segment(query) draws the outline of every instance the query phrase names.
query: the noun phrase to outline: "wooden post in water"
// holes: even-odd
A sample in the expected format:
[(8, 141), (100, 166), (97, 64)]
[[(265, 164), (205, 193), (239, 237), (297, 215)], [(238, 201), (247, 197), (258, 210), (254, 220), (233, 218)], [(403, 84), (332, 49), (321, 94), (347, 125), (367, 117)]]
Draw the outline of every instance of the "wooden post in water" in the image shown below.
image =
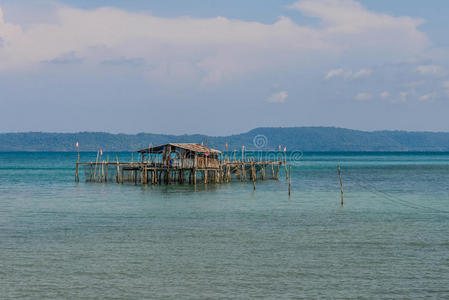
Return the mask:
[(145, 174), (144, 176), (145, 180), (145, 184), (148, 184), (148, 180), (149, 182), (148, 177), (149, 171), (147, 166), (146, 164), (144, 168), (145, 170)]
[(284, 148), (284, 158), (285, 174), (287, 180), (288, 178), (287, 165), (286, 160), (287, 162), (286, 148)]
[(108, 180), (108, 172), (109, 158), (109, 154), (107, 154), (107, 158), (105, 168), (105, 181), (107, 184)]
[(100, 182), (104, 182), (104, 164), (105, 164), (104, 160), (101, 160), (101, 172), (99, 180), (100, 178)]
[(291, 173), (292, 167), (290, 164), (289, 169), (289, 185), (288, 194), (290, 197), (291, 191)]
[(80, 158), (79, 151), (79, 147), (77, 147), (78, 151), (77, 152), (77, 158), (76, 167), (75, 182), (79, 182), (79, 162)]
[(341, 192), (341, 205), (343, 208), (343, 187), (342, 182), (341, 169), (339, 164), (338, 166), (338, 173), (340, 182)]
[(119, 164), (118, 155), (116, 155), (116, 168), (117, 170), (116, 183), (119, 183), (120, 181), (120, 169)]
[(256, 183), (255, 185), (256, 177), (256, 172), (254, 162), (251, 165), (251, 175), (253, 183), (253, 190), (256, 190)]
[(130, 178), (129, 180), (132, 184), (134, 181), (134, 174), (133, 169), (134, 165), (133, 160), (133, 152), (131, 152), (131, 169), (129, 173), (130, 173)]
[(197, 159), (197, 154), (194, 155), (193, 168), (193, 184), (196, 185), (197, 183), (197, 162), (198, 164)]
[(102, 149), (100, 149), (100, 154), (98, 164), (99, 162), (98, 171), (98, 182), (102, 182), (103, 176), (102, 178), (103, 174), (103, 163), (102, 156), (103, 152), (102, 154)]
[(94, 177), (93, 179), (95, 183), (96, 180), (96, 172), (98, 161), (99, 156), (99, 152), (98, 150), (97, 154), (95, 166), (94, 173)]

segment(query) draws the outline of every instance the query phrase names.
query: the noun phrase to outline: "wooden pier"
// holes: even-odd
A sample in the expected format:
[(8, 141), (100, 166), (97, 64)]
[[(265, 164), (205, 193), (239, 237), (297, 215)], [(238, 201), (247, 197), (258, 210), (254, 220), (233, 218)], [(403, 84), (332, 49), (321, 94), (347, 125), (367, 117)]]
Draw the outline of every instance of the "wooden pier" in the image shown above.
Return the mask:
[(245, 157), (242, 151), (242, 158), (238, 160), (222, 153), (222, 152), (199, 144), (181, 143), (171, 143), (137, 151), (140, 157), (138, 161), (134, 162), (132, 157), (130, 162), (120, 162), (117, 155), (115, 161), (104, 160), (98, 152), (96, 162), (81, 163), (77, 158), (75, 180), (79, 182), (79, 167), (84, 168), (85, 182), (112, 183), (157, 184), (169, 184), (173, 183), (184, 184), (207, 184), (212, 183), (216, 184), (227, 183), (237, 180), (243, 182), (251, 181), (254, 187), (257, 180), (273, 179), (278, 180), (281, 167), (286, 162), (281, 159), (273, 161), (266, 161), (251, 157)]

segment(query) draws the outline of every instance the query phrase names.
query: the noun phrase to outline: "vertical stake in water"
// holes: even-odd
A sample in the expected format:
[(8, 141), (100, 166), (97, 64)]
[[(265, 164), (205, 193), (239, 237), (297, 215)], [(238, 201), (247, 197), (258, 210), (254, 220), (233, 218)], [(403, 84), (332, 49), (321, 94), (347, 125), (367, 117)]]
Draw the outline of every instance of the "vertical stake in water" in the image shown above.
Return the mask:
[(291, 191), (291, 173), (292, 167), (290, 164), (289, 169), (289, 185), (288, 194), (290, 197)]
[(338, 173), (340, 182), (341, 194), (341, 205), (343, 208), (343, 187), (342, 182), (341, 169), (339, 164), (338, 166)]
[(116, 179), (116, 183), (119, 183), (120, 181), (120, 168), (119, 163), (118, 156), (116, 153), (116, 170), (117, 174)]
[(255, 166), (253, 161), (251, 164), (251, 173), (252, 171), (251, 175), (253, 183), (253, 190), (256, 190), (256, 182), (255, 184), (256, 178), (256, 171)]
[(103, 168), (102, 153), (103, 155), (102, 149), (100, 149), (100, 153), (99, 164), (98, 178), (98, 182), (102, 182), (103, 180)]
[(75, 177), (75, 182), (79, 182), (79, 163), (80, 157), (79, 150), (79, 146), (78, 142), (76, 142), (77, 154), (76, 172)]
[(98, 161), (99, 156), (99, 152), (98, 150), (97, 154), (95, 166), (94, 173), (94, 183), (96, 180), (96, 173)]
[(286, 147), (285, 145), (284, 150), (284, 159), (285, 173), (286, 179), (288, 179), (288, 175), (287, 164)]
[(105, 165), (105, 172), (104, 176), (105, 178), (105, 182), (108, 182), (108, 172), (109, 158), (109, 154), (107, 154), (107, 159)]

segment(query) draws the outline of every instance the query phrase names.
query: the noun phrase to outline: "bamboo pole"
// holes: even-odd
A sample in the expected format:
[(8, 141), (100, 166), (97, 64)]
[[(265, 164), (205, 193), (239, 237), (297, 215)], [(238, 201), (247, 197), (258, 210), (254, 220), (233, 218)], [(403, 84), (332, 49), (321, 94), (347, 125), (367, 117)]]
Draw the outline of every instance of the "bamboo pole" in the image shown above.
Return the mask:
[(254, 161), (251, 165), (252, 176), (250, 177), (252, 177), (253, 185), (253, 190), (256, 190), (256, 182), (255, 184), (256, 179), (255, 168)]
[(290, 164), (289, 169), (289, 185), (288, 194), (290, 197), (291, 191), (291, 173), (292, 167)]
[(100, 149), (100, 155), (99, 160), (98, 164), (99, 162), (98, 170), (99, 168), (98, 173), (98, 182), (102, 182), (103, 178), (103, 163), (102, 156), (103, 152), (102, 154), (102, 149)]
[(132, 184), (134, 181), (134, 176), (133, 165), (134, 167), (133, 158), (133, 151), (131, 154), (131, 169), (129, 173), (130, 173), (129, 176), (130, 176), (129, 180)]
[(119, 183), (120, 181), (120, 168), (119, 163), (118, 156), (116, 153), (116, 168), (117, 174), (116, 179), (116, 183)]
[(79, 182), (79, 162), (80, 158), (79, 151), (79, 147), (77, 147), (77, 158), (76, 167), (75, 182)]
[(343, 208), (343, 187), (342, 182), (341, 169), (339, 164), (338, 166), (338, 172), (340, 184), (341, 192), (341, 205)]
[(96, 181), (96, 173), (97, 165), (99, 156), (99, 152), (98, 150), (97, 154), (95, 166), (94, 172), (94, 176), (93, 180)]
[(145, 164), (143, 168), (144, 173), (143, 176), (143, 181), (142, 183), (146, 185), (147, 183), (148, 185), (148, 179), (147, 175), (148, 177), (147, 165)]
[(285, 174), (287, 180), (288, 178), (288, 174), (287, 165), (286, 161), (287, 163), (287, 157), (285, 149), (284, 152), (284, 160)]
[(102, 160), (99, 162), (101, 163), (101, 167), (100, 178), (99, 177), (100, 181), (100, 182), (104, 182), (104, 168), (105, 162), (106, 161)]
[(109, 154), (107, 154), (107, 159), (105, 167), (105, 181), (107, 184), (108, 180), (108, 172), (109, 158)]
[(76, 169), (75, 178), (75, 182), (79, 182), (79, 174), (78, 176), (79, 172), (79, 161), (77, 161), (76, 164)]

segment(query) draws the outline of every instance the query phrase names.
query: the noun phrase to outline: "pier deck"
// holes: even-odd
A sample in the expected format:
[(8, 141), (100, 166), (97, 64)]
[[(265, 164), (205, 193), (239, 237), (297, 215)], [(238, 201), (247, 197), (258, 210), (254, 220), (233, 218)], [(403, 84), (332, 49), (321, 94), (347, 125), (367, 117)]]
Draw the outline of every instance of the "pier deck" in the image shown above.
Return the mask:
[(136, 162), (120, 162), (117, 155), (115, 161), (102, 160), (102, 155), (98, 152), (96, 161), (82, 163), (77, 160), (75, 180), (79, 182), (79, 168), (83, 167), (85, 182), (114, 183), (153, 184), (186, 183), (191, 184), (226, 183), (237, 180), (244, 182), (251, 180), (255, 187), (255, 183), (258, 179), (262, 180), (271, 179), (278, 180), (281, 166), (286, 162), (282, 160), (258, 160), (252, 157), (247, 158), (242, 154), (242, 159), (238, 160), (234, 156), (233, 160), (228, 156), (217, 150), (197, 144), (176, 144), (172, 143), (155, 147), (139, 150), (140, 160)]

